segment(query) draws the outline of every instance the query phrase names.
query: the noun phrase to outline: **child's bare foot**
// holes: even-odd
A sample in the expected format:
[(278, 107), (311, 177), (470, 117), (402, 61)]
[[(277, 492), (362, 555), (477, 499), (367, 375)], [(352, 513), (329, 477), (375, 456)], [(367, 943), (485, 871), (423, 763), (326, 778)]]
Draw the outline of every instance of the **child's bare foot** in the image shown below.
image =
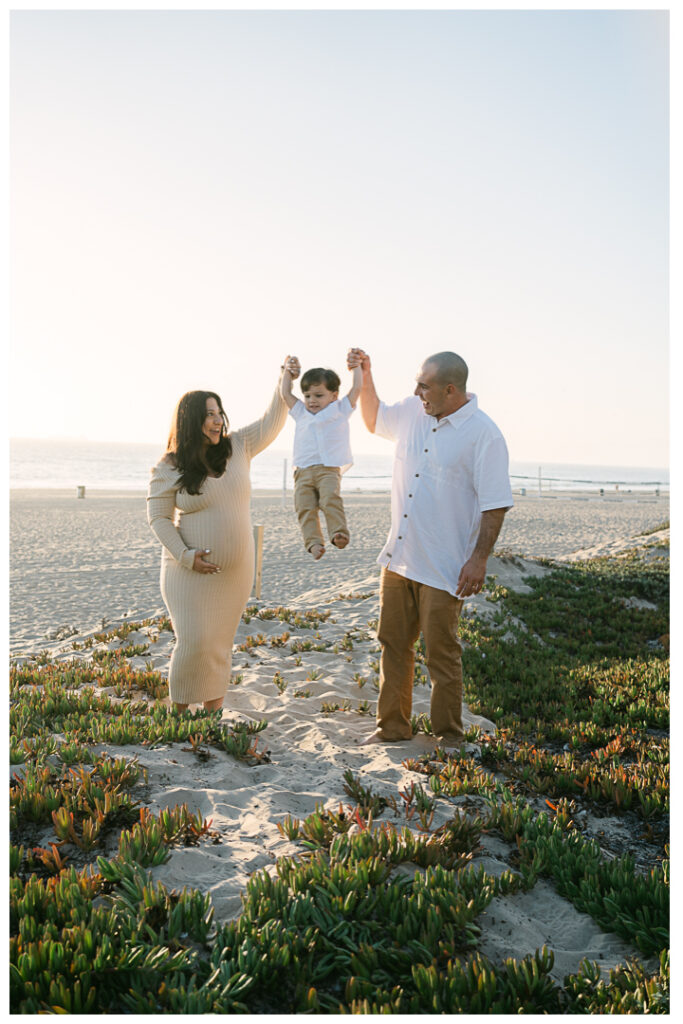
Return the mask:
[(315, 544), (310, 547), (309, 552), (313, 556), (314, 560), (318, 560), (322, 557), (325, 552), (325, 547), (320, 544)]
[(348, 545), (349, 541), (349, 537), (342, 533), (338, 533), (333, 536), (332, 540), (332, 544), (336, 546), (339, 549), (343, 549)]

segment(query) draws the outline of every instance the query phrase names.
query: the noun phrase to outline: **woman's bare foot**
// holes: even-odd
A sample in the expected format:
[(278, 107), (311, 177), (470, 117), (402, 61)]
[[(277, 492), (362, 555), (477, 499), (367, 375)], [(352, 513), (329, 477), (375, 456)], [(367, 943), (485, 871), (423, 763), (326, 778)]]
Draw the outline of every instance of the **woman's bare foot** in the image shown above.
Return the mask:
[(204, 702), (203, 706), (205, 711), (212, 712), (221, 709), (223, 706), (223, 698), (221, 697)]
[(313, 544), (309, 550), (310, 554), (313, 556), (314, 560), (318, 560), (322, 557), (325, 552), (325, 547), (320, 544)]
[(375, 730), (373, 733), (363, 739), (358, 741), (360, 745), (367, 745), (376, 743), (380, 743), (384, 742), (382, 738), (379, 730)]
[(342, 533), (338, 533), (333, 536), (332, 540), (332, 544), (336, 546), (339, 549), (343, 549), (348, 545), (349, 541), (349, 537)]

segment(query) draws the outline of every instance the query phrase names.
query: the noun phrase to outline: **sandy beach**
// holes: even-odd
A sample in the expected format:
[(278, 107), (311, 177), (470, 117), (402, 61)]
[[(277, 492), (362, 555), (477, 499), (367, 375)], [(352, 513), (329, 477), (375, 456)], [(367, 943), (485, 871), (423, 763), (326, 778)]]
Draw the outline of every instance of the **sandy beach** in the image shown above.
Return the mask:
[[(78, 499), (74, 490), (12, 490), (10, 504), (10, 653), (16, 655), (49, 648), (59, 634), (71, 630), (83, 634), (124, 619), (141, 619), (166, 613), (159, 590), (159, 545), (146, 524), (145, 495), (132, 492), (89, 491), (85, 499)], [(268, 603), (313, 605), (343, 594), (376, 587), (379, 570), (375, 560), (388, 532), (390, 519), (389, 493), (357, 493), (346, 495), (353, 541), (343, 552), (331, 547), (317, 564), (304, 552), (289, 494), (284, 508), (281, 493), (257, 492), (252, 497), (252, 522), (264, 525), (262, 599)], [(615, 551), (633, 536), (656, 527), (669, 517), (669, 495), (611, 493), (603, 497), (593, 494), (556, 492), (551, 495), (515, 494), (515, 506), (506, 517), (496, 549), (530, 558), (567, 559), (586, 552), (605, 554)], [(498, 575), (500, 568), (492, 559), (488, 572)]]
[[(415, 777), (401, 762), (433, 749), (433, 743), (422, 733), (405, 743), (360, 748), (357, 742), (372, 730), (376, 690), (371, 682), (379, 651), (372, 625), (378, 614), (378, 569), (375, 560), (389, 527), (389, 494), (346, 495), (353, 542), (344, 552), (331, 548), (318, 564), (303, 551), (291, 504), (284, 508), (280, 494), (258, 493), (253, 496), (253, 521), (264, 526), (263, 577), (259, 607), (318, 608), (328, 616), (315, 631), (255, 617), (239, 626), (233, 664), (233, 681), (225, 700), (224, 719), (268, 720), (258, 743), (270, 752), (271, 763), (251, 768), (218, 751), (205, 761), (177, 745), (116, 748), (116, 756), (137, 757), (149, 773), (147, 800), (152, 811), (184, 802), (211, 820), (223, 840), (215, 845), (174, 849), (169, 861), (152, 872), (167, 885), (181, 887), (189, 882), (211, 894), (219, 920), (239, 914), (245, 884), (252, 873), (297, 849), (276, 828), (287, 813), (303, 819), (319, 804), (334, 808), (345, 802), (342, 773), (349, 768), (380, 793), (405, 789)], [(144, 494), (93, 492), (81, 501), (72, 493), (36, 490), (11, 492), (11, 655), (19, 661), (46, 650), (54, 660), (89, 659), (94, 648), (83, 649), (82, 641), (103, 627), (165, 615), (158, 587), (159, 546), (146, 525)], [(616, 552), (632, 546), (637, 535), (658, 528), (669, 516), (668, 495), (517, 495), (488, 568), (500, 584), (524, 589), (523, 576), (550, 571), (537, 559), (569, 559)], [(638, 952), (562, 899), (548, 882), (540, 881), (530, 892), (494, 902), (482, 918), (484, 933), (479, 947), (488, 957), (519, 956), (547, 944), (556, 952), (553, 974), (559, 981), (586, 956), (608, 969)], [(150, 625), (130, 635), (125, 642), (146, 645), (145, 654), (131, 659), (132, 667), (167, 671), (172, 634)], [(508, 867), (509, 850), (500, 840), (485, 836), (473, 862), (498, 875)], [(429, 713), (428, 686), (415, 687), (414, 713)], [(453, 810), (450, 800), (438, 800), (434, 828), (446, 821)], [(620, 820), (600, 818), (594, 829), (619, 836)], [(466, 722), (494, 733), (494, 724), (466, 713)], [(324, 649), (291, 651), (294, 640), (313, 641)], [(468, 603), (468, 611), (492, 608), (481, 594)], [(290, 648), (284, 651), (280, 638), (288, 631)], [(124, 642), (115, 639), (107, 643), (112, 650)]]

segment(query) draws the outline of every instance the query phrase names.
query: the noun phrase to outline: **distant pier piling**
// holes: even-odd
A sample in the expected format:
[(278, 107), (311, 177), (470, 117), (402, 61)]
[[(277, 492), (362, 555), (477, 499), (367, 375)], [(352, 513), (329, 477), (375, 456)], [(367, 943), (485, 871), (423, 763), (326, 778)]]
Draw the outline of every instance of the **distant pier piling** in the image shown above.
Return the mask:
[(260, 600), (262, 581), (263, 549), (263, 545), (264, 525), (257, 524), (253, 526), (254, 548), (255, 557), (253, 593), (256, 598)]

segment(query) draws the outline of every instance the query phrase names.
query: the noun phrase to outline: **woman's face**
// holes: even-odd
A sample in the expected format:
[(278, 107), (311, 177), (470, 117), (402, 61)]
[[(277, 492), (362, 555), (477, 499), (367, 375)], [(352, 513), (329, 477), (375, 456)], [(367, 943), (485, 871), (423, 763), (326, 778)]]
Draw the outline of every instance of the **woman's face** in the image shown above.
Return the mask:
[(206, 415), (203, 423), (202, 432), (210, 445), (214, 445), (218, 443), (222, 436), (224, 425), (223, 414), (215, 398), (209, 397), (206, 401)]

